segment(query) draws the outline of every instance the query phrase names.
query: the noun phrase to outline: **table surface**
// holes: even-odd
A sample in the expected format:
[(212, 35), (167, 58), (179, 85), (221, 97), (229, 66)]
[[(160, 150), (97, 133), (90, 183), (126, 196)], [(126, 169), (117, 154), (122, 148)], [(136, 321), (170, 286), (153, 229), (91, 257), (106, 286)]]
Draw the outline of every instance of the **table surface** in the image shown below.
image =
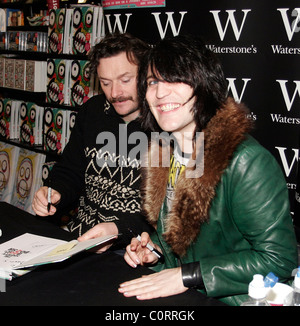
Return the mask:
[[(135, 298), (127, 298), (118, 292), (119, 283), (152, 273), (150, 269), (140, 266), (134, 269), (127, 265), (122, 256), (110, 251), (100, 254), (88, 252), (81, 253), (64, 262), (42, 266), (23, 276), (6, 282), (6, 292), (0, 292), (0, 306), (27, 306), (31, 305), (46, 306), (60, 305), (65, 306), (76, 306), (80, 305), (91, 306), (95, 305), (100, 306), (218, 306), (224, 304), (217, 300), (209, 298), (195, 290), (190, 289), (184, 293), (178, 295), (150, 300), (140, 301)], [(6, 203), (0, 202), (0, 227), (2, 231), (1, 243), (27, 232), (45, 236), (68, 240), (72, 240), (72, 235), (51, 223), (47, 222), (43, 219), (36, 217)]]

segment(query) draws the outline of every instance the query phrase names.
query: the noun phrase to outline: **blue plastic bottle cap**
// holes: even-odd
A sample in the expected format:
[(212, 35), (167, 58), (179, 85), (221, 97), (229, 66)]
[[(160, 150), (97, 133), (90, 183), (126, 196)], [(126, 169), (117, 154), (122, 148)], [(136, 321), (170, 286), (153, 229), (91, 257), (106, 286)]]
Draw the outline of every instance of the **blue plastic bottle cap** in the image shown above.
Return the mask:
[(273, 273), (271, 272), (265, 277), (264, 282), (265, 287), (271, 287), (271, 288), (275, 286), (275, 284), (278, 282), (279, 278)]

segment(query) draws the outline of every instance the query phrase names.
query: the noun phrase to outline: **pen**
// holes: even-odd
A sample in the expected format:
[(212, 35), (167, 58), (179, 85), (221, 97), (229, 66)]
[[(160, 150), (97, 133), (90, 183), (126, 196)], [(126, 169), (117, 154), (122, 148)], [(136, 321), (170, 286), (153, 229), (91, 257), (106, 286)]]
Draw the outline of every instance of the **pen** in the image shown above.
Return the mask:
[(47, 208), (48, 212), (50, 212), (51, 202), (52, 188), (50, 187), (48, 187), (48, 203)]
[[(163, 262), (164, 260), (164, 255), (157, 250), (148, 243), (147, 243), (146, 247), (153, 253), (157, 256), (160, 261)], [(140, 243), (141, 241), (141, 236), (139, 235), (136, 236), (130, 228), (129, 230)]]

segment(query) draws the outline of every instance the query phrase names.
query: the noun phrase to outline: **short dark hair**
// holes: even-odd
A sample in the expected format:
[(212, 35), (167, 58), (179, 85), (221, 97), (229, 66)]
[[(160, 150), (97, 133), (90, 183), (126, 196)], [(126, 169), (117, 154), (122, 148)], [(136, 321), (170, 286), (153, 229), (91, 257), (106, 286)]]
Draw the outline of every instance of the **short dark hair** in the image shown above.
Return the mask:
[(227, 83), (220, 62), (214, 53), (207, 48), (202, 40), (194, 36), (180, 35), (175, 37), (163, 39), (150, 49), (141, 64), (138, 83), (138, 92), (141, 105), (142, 103), (141, 120), (144, 128), (153, 131), (159, 131), (160, 129), (150, 110), (147, 102), (145, 98), (147, 89), (147, 78), (148, 68), (151, 69), (154, 78), (161, 79), (171, 83), (180, 82), (190, 85), (194, 91), (192, 97), (195, 96), (196, 100), (194, 107), (192, 108), (196, 124), (196, 128), (195, 132), (203, 130), (209, 121), (216, 113), (217, 109), (224, 104), (227, 97)]
[(139, 65), (141, 59), (145, 54), (148, 49), (148, 44), (128, 33), (112, 33), (106, 35), (100, 42), (93, 47), (91, 52), (89, 56), (90, 64), (90, 70), (91, 74), (96, 74), (100, 59), (104, 58), (108, 58), (119, 54), (125, 51), (129, 62)]

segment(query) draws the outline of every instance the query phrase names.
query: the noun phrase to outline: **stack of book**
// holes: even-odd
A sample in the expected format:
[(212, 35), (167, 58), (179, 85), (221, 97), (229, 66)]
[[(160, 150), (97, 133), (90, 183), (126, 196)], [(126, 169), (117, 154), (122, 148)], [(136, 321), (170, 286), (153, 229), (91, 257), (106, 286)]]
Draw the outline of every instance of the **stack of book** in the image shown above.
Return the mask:
[(44, 116), (44, 137), (43, 142), (44, 146), (44, 150), (53, 154), (61, 154), (70, 138), (71, 132), (74, 125), (77, 112), (56, 108), (46, 108)]
[(17, 140), (28, 146), (43, 146), (44, 150), (53, 154), (61, 154), (69, 140), (73, 127), (74, 127), (77, 114), (77, 111), (70, 110), (66, 110), (58, 108), (43, 107), (31, 102), (13, 100), (9, 98), (0, 99), (0, 138), (12, 140)]
[(79, 107), (83, 105), (89, 98), (99, 93), (99, 87), (97, 81), (99, 81), (89, 74), (89, 62), (86, 60), (78, 60), (56, 59), (48, 59), (47, 64), (47, 74), (46, 97), (46, 102), (56, 104), (61, 104)]
[(1, 36), (0, 41), (0, 48), (4, 50), (17, 51), (43, 52), (47, 52), (48, 41), (47, 40), (48, 36), (46, 32), (24, 31), (9, 31), (7, 32), (1, 32), (0, 35)]
[(72, 8), (52, 9), (49, 14), (50, 16), (49, 21), (50, 21), (48, 33), (48, 52), (50, 53), (79, 54), (88, 54), (93, 46), (100, 41), (104, 34), (103, 8), (100, 6), (88, 5), (76, 5)]
[(19, 138), (20, 142), (28, 145), (35, 146), (41, 146), (43, 143), (43, 125), (44, 111), (44, 107), (39, 106), (32, 102), (22, 102), (20, 106), (19, 113), (19, 124), (20, 128), (19, 133)]
[(47, 75), (46, 77), (47, 61), (39, 61), (19, 59), (8, 58), (0, 57), (0, 87), (4, 87), (27, 91), (32, 92), (46, 92), (46, 83)]

